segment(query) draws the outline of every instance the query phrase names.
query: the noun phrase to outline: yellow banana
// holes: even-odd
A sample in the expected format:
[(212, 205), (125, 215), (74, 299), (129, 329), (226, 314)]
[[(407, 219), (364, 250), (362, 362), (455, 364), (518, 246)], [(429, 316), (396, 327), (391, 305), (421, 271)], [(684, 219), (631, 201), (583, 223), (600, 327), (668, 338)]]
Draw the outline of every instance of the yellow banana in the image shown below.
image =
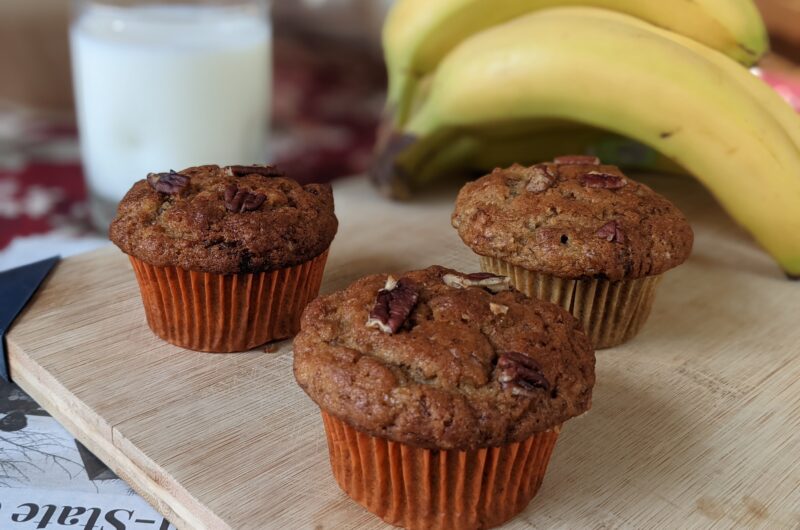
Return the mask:
[(389, 106), (393, 108), (397, 125), (404, 124), (419, 79), (434, 71), (443, 58), (460, 43), (476, 33), (528, 13), (560, 6), (583, 6), (598, 7), (631, 15), (658, 26), (683, 35), (722, 52), (748, 66), (754, 64), (768, 49), (768, 37), (762, 18), (752, 0), (434, 0), (399, 0), (392, 9), (384, 26), (383, 43), (389, 75)]
[[(661, 29), (637, 20), (627, 19), (630, 23), (646, 29), (685, 47), (693, 51), (714, 64), (726, 73), (755, 99), (759, 102), (767, 113), (780, 124), (800, 150), (800, 121), (796, 112), (792, 112), (785, 100), (762, 80), (754, 75), (743, 75), (742, 67), (728, 57), (719, 52), (682, 35)], [(607, 12), (597, 12), (597, 16), (613, 20), (619, 16), (615, 13)]]
[(436, 70), (427, 99), (402, 132), (417, 141), (407, 150), (422, 161), (427, 155), (415, 145), (424, 146), (442, 131), (472, 129), (504, 123), (546, 119), (563, 120), (612, 131), (652, 147), (699, 178), (737, 221), (750, 231), (790, 275), (800, 276), (800, 152), (788, 127), (797, 117), (788, 105), (781, 107), (771, 99), (767, 85), (752, 83), (746, 68), (727, 68), (628, 16), (590, 8), (560, 8), (533, 13), (473, 36), (450, 53)]

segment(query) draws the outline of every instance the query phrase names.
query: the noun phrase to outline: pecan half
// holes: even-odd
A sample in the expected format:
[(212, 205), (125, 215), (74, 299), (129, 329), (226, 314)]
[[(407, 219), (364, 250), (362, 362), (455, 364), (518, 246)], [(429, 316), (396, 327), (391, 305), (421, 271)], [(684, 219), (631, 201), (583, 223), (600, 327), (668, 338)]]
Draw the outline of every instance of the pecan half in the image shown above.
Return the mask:
[(538, 363), (530, 357), (520, 352), (509, 351), (500, 353), (496, 367), (497, 379), (504, 389), (510, 388), (513, 394), (525, 394), (530, 395), (536, 388), (549, 390), (550, 384), (544, 375), (542, 370)]
[(611, 242), (625, 243), (625, 237), (623, 232), (615, 221), (610, 221), (601, 227), (595, 234), (599, 237)]
[(580, 183), (584, 186), (589, 188), (606, 189), (616, 190), (624, 187), (627, 183), (626, 179), (617, 175), (598, 171), (592, 171), (580, 176)]
[(256, 174), (267, 177), (280, 177), (286, 175), (283, 171), (274, 166), (268, 165), (233, 165), (227, 167), (233, 177), (240, 177), (252, 174)]
[(147, 176), (147, 181), (153, 189), (160, 193), (171, 194), (177, 194), (184, 190), (188, 185), (190, 180), (188, 176), (170, 170), (170, 172), (156, 173), (149, 173)]
[(554, 164), (565, 165), (600, 165), (601, 161), (598, 157), (585, 155), (567, 155), (565, 156), (561, 156), (554, 159)]
[(552, 187), (555, 182), (545, 167), (541, 166), (535, 166), (529, 169), (530, 177), (526, 186), (526, 191), (534, 193), (541, 193)]
[(404, 324), (417, 302), (419, 297), (416, 287), (412, 282), (404, 278), (397, 280), (389, 276), (384, 288), (378, 291), (374, 307), (370, 312), (366, 323), (367, 327), (376, 328), (385, 333), (390, 334), (396, 333)]
[(509, 290), (510, 288), (510, 281), (508, 277), (496, 275), (490, 273), (480, 272), (481, 273), (461, 274), (455, 274), (451, 273), (445, 274), (442, 278), (443, 282), (450, 287), (461, 289), (471, 287), (478, 287), (483, 288), (492, 293), (496, 293)]
[(265, 194), (261, 193), (256, 194), (243, 189), (239, 189), (236, 185), (232, 184), (225, 189), (224, 201), (226, 209), (232, 212), (244, 212), (257, 210), (265, 202), (266, 198)]

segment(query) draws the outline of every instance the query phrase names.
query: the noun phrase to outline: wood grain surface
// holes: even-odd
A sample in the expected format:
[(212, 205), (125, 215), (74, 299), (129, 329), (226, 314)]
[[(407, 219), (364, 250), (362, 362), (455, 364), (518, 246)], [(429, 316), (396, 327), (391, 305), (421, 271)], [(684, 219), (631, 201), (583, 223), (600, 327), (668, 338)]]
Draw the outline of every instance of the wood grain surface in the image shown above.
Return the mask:
[[(665, 275), (650, 320), (637, 338), (621, 347), (600, 352), (593, 410), (565, 425), (542, 489), (526, 511), (506, 528), (800, 528), (800, 284), (787, 281), (772, 260), (732, 223), (692, 179), (655, 176), (646, 181), (687, 211), (697, 235), (691, 261)], [(292, 379), (290, 342), (281, 342), (277, 351), (219, 355), (180, 350), (155, 338), (148, 329), (129, 262), (115, 247), (63, 261), (7, 335), (12, 378), (179, 528), (290, 529), (381, 529), (387, 526), (346, 498), (331, 476), (320, 414)], [(335, 291), (364, 274), (418, 268), (435, 263), (476, 271), (479, 261), (462, 244), (448, 222), (455, 189), (442, 190), (408, 204), (391, 203), (379, 197), (362, 178), (354, 178), (334, 186), (341, 226), (328, 263), (323, 292)]]

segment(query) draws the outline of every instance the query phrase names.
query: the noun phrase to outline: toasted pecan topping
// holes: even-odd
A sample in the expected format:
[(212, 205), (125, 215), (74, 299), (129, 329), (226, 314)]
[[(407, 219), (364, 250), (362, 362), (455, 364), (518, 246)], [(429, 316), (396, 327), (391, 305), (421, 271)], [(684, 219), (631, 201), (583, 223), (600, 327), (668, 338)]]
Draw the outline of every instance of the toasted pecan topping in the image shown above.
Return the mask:
[(503, 388), (510, 388), (513, 394), (530, 394), (537, 388), (545, 390), (549, 390), (550, 384), (545, 377), (539, 364), (533, 359), (524, 353), (511, 351), (501, 353), (498, 358), (496, 370), (497, 378)]
[(545, 166), (538, 165), (540, 166), (533, 166), (530, 170), (530, 177), (526, 186), (526, 191), (534, 193), (541, 193), (553, 186), (554, 180)]
[(554, 163), (560, 165), (599, 165), (602, 163), (598, 157), (585, 155), (564, 155), (566, 156), (561, 156), (554, 159)]
[(178, 194), (188, 186), (190, 179), (189, 177), (171, 170), (170, 172), (156, 173), (149, 173), (147, 176), (147, 181), (153, 189), (160, 193), (169, 194)]
[(510, 281), (508, 277), (496, 275), (484, 272), (474, 273), (462, 275), (449, 273), (444, 275), (442, 279), (445, 284), (451, 287), (460, 289), (464, 288), (475, 287), (483, 288), (490, 292), (495, 293), (510, 290)]
[(416, 287), (411, 281), (402, 278), (398, 281), (390, 275), (387, 279), (385, 287), (378, 292), (374, 307), (370, 312), (366, 325), (369, 327), (376, 328), (387, 334), (393, 334), (398, 332), (405, 322), (413, 309), (419, 297)]
[(233, 177), (240, 177), (252, 174), (256, 174), (267, 177), (281, 177), (285, 175), (283, 171), (274, 166), (268, 165), (233, 165), (227, 167)]
[(225, 189), (224, 201), (226, 209), (232, 212), (238, 212), (240, 213), (257, 210), (266, 201), (266, 195), (262, 193), (253, 193), (247, 190), (241, 189), (233, 184)]
[(601, 227), (596, 233), (597, 236), (612, 242), (625, 243), (625, 237), (623, 232), (615, 221), (610, 221)]
[(603, 189), (608, 189), (615, 190), (624, 187), (627, 183), (626, 179), (617, 175), (612, 174), (599, 171), (591, 171), (579, 177), (582, 185), (588, 188)]

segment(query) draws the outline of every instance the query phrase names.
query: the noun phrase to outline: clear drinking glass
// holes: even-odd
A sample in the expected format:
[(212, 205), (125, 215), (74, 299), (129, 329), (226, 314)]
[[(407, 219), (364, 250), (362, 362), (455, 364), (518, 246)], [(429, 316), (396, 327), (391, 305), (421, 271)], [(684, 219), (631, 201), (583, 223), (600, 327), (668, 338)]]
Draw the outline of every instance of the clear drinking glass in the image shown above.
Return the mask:
[(73, 16), (70, 31), (71, 51), (82, 159), (91, 203), (92, 222), (100, 229), (106, 230), (118, 203), (132, 184), (152, 171), (164, 171), (202, 164), (238, 164), (263, 163), (268, 159), (267, 132), (271, 94), (271, 31), (268, 0), (73, 0)]

